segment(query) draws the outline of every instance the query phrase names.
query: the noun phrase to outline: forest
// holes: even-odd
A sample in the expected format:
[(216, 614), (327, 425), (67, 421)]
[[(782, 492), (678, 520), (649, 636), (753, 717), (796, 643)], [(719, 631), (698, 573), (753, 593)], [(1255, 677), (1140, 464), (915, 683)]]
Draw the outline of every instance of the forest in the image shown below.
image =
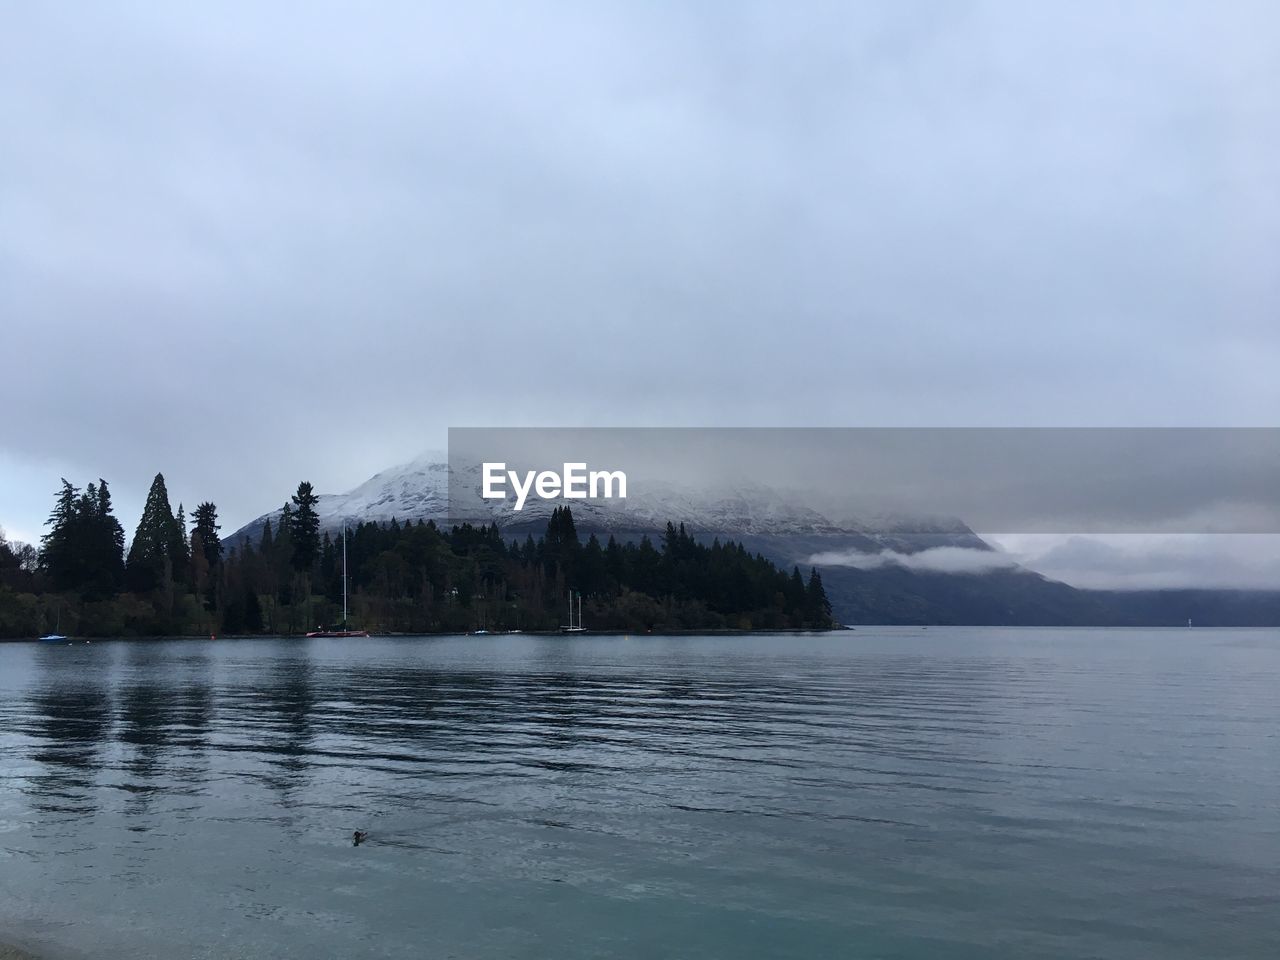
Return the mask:
[[(818, 571), (783, 570), (734, 541), (701, 543), (680, 524), (669, 523), (657, 541), (624, 542), (580, 537), (569, 506), (555, 508), (541, 537), (507, 541), (498, 526), (461, 524), (444, 528), (431, 521), (361, 523), (345, 531), (345, 565), (350, 627), (377, 633), (439, 633), (555, 630), (567, 622), (571, 595), (588, 630), (642, 632), (730, 630), (828, 629), (834, 626), (829, 602)], [(163, 475), (156, 474), (129, 548), (104, 479), (80, 489), (63, 479), (39, 547), (0, 540), (0, 638), (34, 637), (53, 631), (71, 636), (142, 636), (289, 635), (341, 624), (344, 581), (344, 537), (321, 530), (312, 484), (303, 481), (254, 542), (222, 543), (216, 504), (201, 502), (188, 519), (184, 506), (172, 511)]]

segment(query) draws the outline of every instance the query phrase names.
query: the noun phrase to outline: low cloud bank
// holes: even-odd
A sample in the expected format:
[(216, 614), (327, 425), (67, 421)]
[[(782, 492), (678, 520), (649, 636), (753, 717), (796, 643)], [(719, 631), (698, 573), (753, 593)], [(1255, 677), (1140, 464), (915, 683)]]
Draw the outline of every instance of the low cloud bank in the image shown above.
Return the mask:
[(1280, 535), (1127, 535), (1067, 536), (1026, 535), (987, 537), (1025, 566), (1048, 577), (1085, 589), (1124, 590), (1155, 589), (1225, 589), (1280, 590)]
[(913, 571), (959, 574), (978, 574), (1018, 566), (1017, 558), (1004, 553), (960, 547), (941, 546), (911, 553), (886, 550), (874, 554), (854, 550), (820, 552), (809, 557), (805, 564), (817, 566), (836, 566), (867, 570), (893, 565), (904, 567)]
[(807, 559), (809, 565), (873, 570), (893, 565), (920, 572), (979, 575), (996, 570), (1018, 567), (1079, 588), (1107, 590), (1211, 589), (1280, 590), (1280, 535), (1111, 534), (1090, 536), (1049, 534), (1007, 535), (982, 534), (984, 540), (996, 547), (992, 552), (959, 547), (937, 547), (910, 554), (887, 550), (872, 554), (855, 550), (818, 552)]

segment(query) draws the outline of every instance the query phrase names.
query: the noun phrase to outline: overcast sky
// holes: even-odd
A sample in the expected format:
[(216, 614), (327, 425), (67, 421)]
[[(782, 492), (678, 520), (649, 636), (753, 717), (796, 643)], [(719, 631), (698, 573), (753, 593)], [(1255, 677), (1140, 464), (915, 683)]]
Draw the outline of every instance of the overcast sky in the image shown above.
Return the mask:
[(447, 425), (1274, 425), (1280, 404), (1280, 8), (1272, 3), (732, 3), (682, 4), (5, 4), (0, 53), (0, 523), (17, 539), (37, 539), (60, 477), (110, 480), (130, 534), (152, 475), (162, 469), (175, 500), (218, 502), (228, 530), (283, 501), (300, 478), (334, 492), (443, 441)]

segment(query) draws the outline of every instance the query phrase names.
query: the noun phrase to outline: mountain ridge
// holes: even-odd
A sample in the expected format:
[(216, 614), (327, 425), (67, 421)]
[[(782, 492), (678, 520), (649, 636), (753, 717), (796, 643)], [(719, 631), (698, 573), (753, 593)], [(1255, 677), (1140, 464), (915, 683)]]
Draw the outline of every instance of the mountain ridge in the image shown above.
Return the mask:
[[(1280, 625), (1280, 591), (1208, 590), (1122, 591), (1085, 590), (1048, 578), (1013, 561), (977, 571), (953, 572), (909, 568), (891, 557), (909, 557), (940, 546), (989, 555), (998, 551), (960, 521), (896, 516), (832, 520), (783, 492), (752, 482), (713, 492), (661, 482), (648, 484), (625, 500), (577, 501), (570, 503), (579, 533), (624, 541), (659, 537), (668, 522), (682, 524), (697, 540), (734, 539), (783, 567), (816, 567), (821, 573), (837, 617), (845, 623), (1004, 625), (1178, 625), (1190, 620), (1208, 625)], [(438, 454), (428, 454), (381, 471), (345, 493), (321, 495), (316, 506), (322, 530), (334, 534), (363, 522), (448, 522), (450, 468)], [(503, 502), (477, 499), (471, 523), (498, 523), (506, 540), (540, 535), (558, 501), (530, 499), (518, 515)], [(230, 547), (259, 538), (265, 521), (279, 517), (279, 509), (260, 516), (224, 539)], [(890, 557), (865, 568), (813, 561), (816, 557), (850, 551), (873, 559)], [(478, 467), (463, 481), (479, 492)]]
[[(982, 550), (994, 549), (959, 520), (899, 517), (834, 520), (798, 501), (801, 495), (750, 482), (710, 491), (663, 481), (648, 483), (625, 499), (576, 500), (571, 503), (577, 525), (588, 532), (660, 532), (668, 521), (680, 523), (698, 534), (757, 535), (849, 538), (871, 550), (892, 549), (913, 552), (926, 542)], [(461, 484), (475, 489), (465, 516), (450, 517), (450, 465), (430, 454), (380, 471), (344, 494), (320, 494), (316, 507), (322, 530), (332, 533), (361, 522), (416, 521), (498, 523), (503, 531), (521, 534), (542, 528), (559, 501), (530, 498), (518, 514), (507, 509), (511, 499), (484, 501), (479, 496), (479, 469), (471, 467), (462, 481), (454, 474), (455, 492)], [(280, 515), (279, 509), (258, 516), (224, 539), (233, 545), (260, 534), (265, 522)]]

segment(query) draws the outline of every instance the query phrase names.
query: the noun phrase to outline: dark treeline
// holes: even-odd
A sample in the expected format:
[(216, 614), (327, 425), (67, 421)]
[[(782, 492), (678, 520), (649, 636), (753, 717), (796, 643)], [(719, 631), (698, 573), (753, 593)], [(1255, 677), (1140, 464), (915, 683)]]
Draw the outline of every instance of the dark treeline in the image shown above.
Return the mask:
[[(817, 571), (787, 573), (735, 542), (701, 544), (680, 527), (669, 523), (659, 542), (620, 543), (580, 537), (568, 506), (554, 510), (543, 537), (507, 542), (497, 525), (439, 527), (433, 522), (360, 523), (346, 537), (346, 565), (351, 627), (388, 632), (456, 632), (474, 630), (553, 630), (567, 621), (570, 594), (580, 596), (583, 621), (590, 630), (659, 630), (827, 628), (833, 625), (826, 594)], [(124, 530), (114, 515), (107, 483), (101, 480), (80, 490), (64, 480), (39, 549), (0, 541), (0, 637), (36, 636), (49, 631), (94, 636), (300, 633), (342, 621), (343, 539), (321, 531), (313, 488), (305, 482), (264, 527), (258, 540), (227, 549), (220, 539), (216, 505), (201, 502), (188, 521), (182, 505), (173, 513), (162, 474), (156, 476), (126, 556)]]

